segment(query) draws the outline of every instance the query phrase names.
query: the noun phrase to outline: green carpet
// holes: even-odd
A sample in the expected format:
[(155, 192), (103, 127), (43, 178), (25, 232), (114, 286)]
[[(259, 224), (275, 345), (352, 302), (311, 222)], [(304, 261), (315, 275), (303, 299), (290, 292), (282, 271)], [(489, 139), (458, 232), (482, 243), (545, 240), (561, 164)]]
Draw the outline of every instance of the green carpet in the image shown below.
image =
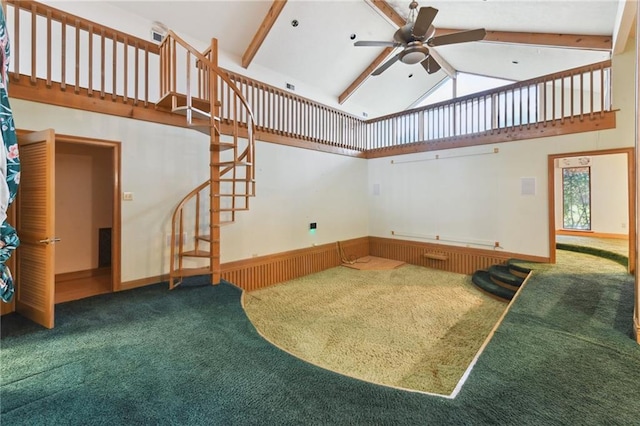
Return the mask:
[(558, 266), (536, 265), (536, 270), (478, 361), (459, 395), (452, 400), (383, 387), (352, 379), (310, 365), (271, 346), (258, 335), (240, 307), (240, 291), (227, 283), (216, 287), (194, 284), (168, 292), (164, 284), (57, 305), (55, 330), (43, 330), (13, 314), (2, 318), (0, 361), (0, 424), (5, 425), (62, 425), (71, 424), (110, 425), (156, 424), (161, 425), (373, 425), (465, 425), (488, 424), (513, 425), (627, 425), (640, 423), (640, 347), (630, 338), (633, 303), (633, 280), (619, 264), (587, 255), (558, 251)]
[(250, 320), (267, 340), (302, 359), (332, 371), (375, 383), (407, 389), (445, 395), (451, 394), (496, 323), (505, 311), (507, 304), (494, 299), (474, 287), (469, 276), (412, 265), (406, 265), (392, 270), (357, 270), (340, 266), (245, 294), (244, 307)]

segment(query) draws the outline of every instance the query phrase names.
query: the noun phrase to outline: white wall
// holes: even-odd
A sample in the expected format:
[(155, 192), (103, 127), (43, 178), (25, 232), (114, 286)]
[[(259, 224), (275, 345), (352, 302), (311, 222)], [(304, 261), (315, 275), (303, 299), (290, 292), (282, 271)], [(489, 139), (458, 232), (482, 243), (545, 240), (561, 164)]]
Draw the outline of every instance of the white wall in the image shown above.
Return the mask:
[[(223, 262), (279, 252), (360, 237), (368, 236), (367, 195), (367, 169), (366, 160), (267, 143), (258, 143), (256, 151), (256, 180), (257, 184), (256, 197), (250, 200), (250, 211), (237, 213), (236, 224), (222, 228)], [(317, 222), (316, 233), (309, 233), (310, 222)]]
[[(391, 238), (394, 231), (412, 235), (449, 237), (470, 242), (499, 242), (504, 251), (548, 257), (548, 188), (547, 165), (548, 155), (635, 146), (635, 91), (628, 88), (635, 86), (635, 43), (630, 43), (625, 53), (613, 58), (614, 92), (614, 108), (618, 109), (616, 129), (475, 147), (368, 160), (370, 235)], [(521, 195), (521, 178), (536, 178), (536, 195)], [(390, 163), (430, 159), (436, 156), (453, 158), (397, 164)], [(479, 153), (492, 152), (493, 148), (499, 148), (498, 154), (474, 155)], [(373, 195), (375, 185), (379, 185), (380, 195)], [(419, 241), (432, 241), (427, 239), (413, 238)], [(469, 243), (473, 247), (488, 247)], [(450, 242), (455, 245), (468, 244)]]

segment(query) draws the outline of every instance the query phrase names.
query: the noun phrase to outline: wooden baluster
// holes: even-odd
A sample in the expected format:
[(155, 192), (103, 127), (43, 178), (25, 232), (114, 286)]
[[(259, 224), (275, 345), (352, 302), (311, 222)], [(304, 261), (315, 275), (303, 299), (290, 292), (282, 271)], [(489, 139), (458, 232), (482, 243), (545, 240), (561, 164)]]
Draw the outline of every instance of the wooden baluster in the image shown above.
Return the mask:
[(47, 65), (46, 63), (47, 70), (46, 83), (46, 87), (51, 88), (52, 86), (52, 23), (51, 21), (52, 17), (51, 10), (47, 10), (46, 18), (47, 22)]
[[(112, 101), (115, 101), (117, 98), (117, 76), (118, 72), (117, 65), (118, 61), (117, 52), (118, 38), (116, 33), (114, 32), (112, 36), (112, 54), (113, 58), (112, 71)], [(161, 55), (161, 59), (160, 66), (162, 70), (162, 53)], [(162, 74), (161, 76), (161, 86), (162, 84)], [(162, 95), (162, 89), (161, 92)]]
[(579, 76), (580, 88), (580, 94), (579, 98), (580, 104), (580, 121), (584, 121), (584, 72), (580, 72)]
[(37, 7), (34, 2), (31, 9), (31, 42), (32, 46), (31, 55), (31, 71), (30, 80), (31, 84), (36, 84), (37, 80), (37, 63), (36, 59), (37, 47), (37, 33), (36, 29), (37, 25)]
[(92, 25), (89, 25), (88, 29), (88, 46), (89, 50), (88, 57), (88, 86), (87, 93), (89, 97), (93, 96), (93, 36), (94, 34)]
[(80, 22), (77, 18), (75, 21), (76, 32), (75, 30), (75, 86), (74, 90), (77, 95), (80, 91)]
[(133, 104), (138, 106), (139, 100), (139, 77), (140, 73), (139, 60), (140, 53), (138, 40), (136, 40), (134, 44), (134, 51), (135, 55), (134, 66), (134, 85)]
[(61, 76), (60, 89), (64, 92), (66, 89), (66, 52), (67, 48), (66, 41), (66, 15), (63, 14), (61, 17)]
[(605, 107), (605, 89), (604, 82), (605, 78), (604, 67), (602, 63), (600, 65), (600, 98), (601, 104), (600, 109), (600, 113), (601, 119), (604, 115)]
[(100, 76), (100, 81), (101, 79), (100, 86), (101, 84), (100, 93), (100, 98), (103, 99), (105, 98), (105, 68), (106, 64), (105, 55), (105, 29), (101, 28), (100, 34), (101, 50)]
[(567, 79), (563, 76), (561, 76), (561, 112), (560, 110), (561, 117), (560, 115), (561, 124), (564, 124), (565, 118), (565, 79)]
[[(129, 82), (128, 73), (128, 60), (129, 46), (128, 37), (125, 36), (123, 41), (124, 45), (124, 53), (123, 60), (124, 70), (123, 79), (123, 91), (124, 89), (123, 98), (123, 102), (128, 104), (128, 80)], [(174, 53), (173, 62), (175, 65), (175, 40), (174, 43)], [(173, 86), (175, 91), (175, 75), (174, 77)]]
[(590, 104), (589, 107), (589, 111), (590, 119), (593, 120), (594, 116), (594, 103), (593, 82), (593, 71), (592, 67), (589, 71), (589, 77), (590, 75), (589, 81), (590, 85), (589, 100)]
[(145, 88), (144, 107), (148, 106), (149, 102), (149, 80), (150, 82), (149, 75), (149, 49), (148, 45), (145, 45), (145, 74), (144, 72), (145, 78)]

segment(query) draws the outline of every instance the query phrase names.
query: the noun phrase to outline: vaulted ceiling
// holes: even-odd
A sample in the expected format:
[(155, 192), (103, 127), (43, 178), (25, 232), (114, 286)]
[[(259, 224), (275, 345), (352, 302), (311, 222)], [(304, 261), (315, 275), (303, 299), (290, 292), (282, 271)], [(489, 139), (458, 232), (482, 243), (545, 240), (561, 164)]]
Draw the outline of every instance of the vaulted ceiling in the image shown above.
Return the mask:
[(453, 31), (483, 28), (488, 32), (483, 41), (444, 46), (434, 49), (444, 69), (429, 75), (420, 64), (409, 65), (397, 62), (379, 76), (370, 76), (373, 70), (401, 48), (355, 47), (353, 42), (363, 40), (392, 41), (394, 32), (407, 20), (410, 0), (355, 0), (219, 1), (108, 1), (112, 6), (152, 21), (159, 21), (179, 34), (206, 43), (215, 36), (223, 53), (221, 65), (249, 76), (260, 75), (265, 82), (284, 88), (288, 82), (295, 86), (296, 93), (359, 115), (366, 113), (370, 117), (398, 111), (409, 107), (450, 74), (461, 72), (513, 80), (522, 80), (607, 59), (615, 52), (623, 50), (630, 33), (635, 15), (636, 2), (623, 0), (449, 0), (421, 1), (420, 6), (435, 7), (438, 11), (433, 23), (439, 34)]

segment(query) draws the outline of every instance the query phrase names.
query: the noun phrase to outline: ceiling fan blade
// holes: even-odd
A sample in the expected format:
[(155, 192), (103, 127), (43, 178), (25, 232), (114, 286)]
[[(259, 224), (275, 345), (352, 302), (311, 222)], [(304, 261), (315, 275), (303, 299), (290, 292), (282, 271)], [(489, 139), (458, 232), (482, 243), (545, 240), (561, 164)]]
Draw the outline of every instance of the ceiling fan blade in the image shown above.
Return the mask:
[(376, 76), (381, 74), (382, 73), (392, 65), (399, 60), (400, 56), (400, 53), (398, 53), (375, 70), (373, 71), (372, 75)]
[(426, 58), (426, 59), (421, 62), (421, 64), (428, 74), (432, 74), (440, 70), (441, 68), (440, 64), (430, 55)]
[(354, 46), (381, 47), (396, 47), (402, 45), (398, 43), (391, 41), (358, 41), (354, 43)]
[(471, 30), (458, 32), (434, 37), (426, 43), (430, 46), (439, 46), (460, 43), (466, 42), (477, 41), (484, 39), (486, 33), (485, 29), (477, 29)]
[(413, 36), (419, 39), (424, 36), (425, 36), (434, 19), (438, 12), (438, 10), (434, 8), (430, 7), (421, 7), (415, 22), (412, 32)]

